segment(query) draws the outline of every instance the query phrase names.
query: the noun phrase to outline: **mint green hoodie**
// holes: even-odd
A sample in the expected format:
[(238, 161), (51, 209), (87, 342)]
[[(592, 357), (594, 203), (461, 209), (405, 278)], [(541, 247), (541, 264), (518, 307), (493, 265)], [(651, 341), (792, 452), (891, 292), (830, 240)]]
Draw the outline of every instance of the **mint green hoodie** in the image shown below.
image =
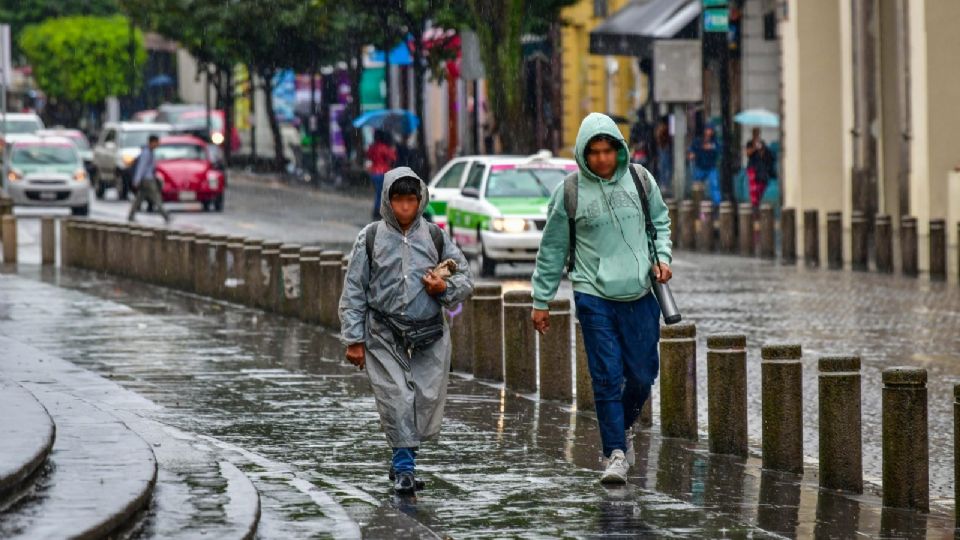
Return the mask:
[[(583, 120), (576, 139), (575, 158), (579, 166), (578, 185), (579, 196), (577, 205), (575, 267), (569, 276), (575, 291), (618, 301), (634, 301), (649, 292), (652, 264), (640, 199), (629, 169), (627, 146), (617, 126), (608, 116), (593, 112)], [(532, 280), (534, 308), (547, 309), (547, 303), (555, 297), (567, 260), (569, 241), (567, 213), (564, 204), (562, 183), (553, 192), (548, 208), (548, 214)], [(589, 141), (601, 134), (610, 135), (619, 142), (618, 167), (612, 179), (602, 179), (586, 167), (585, 151)], [(656, 249), (661, 262), (670, 263), (672, 259), (669, 213), (652, 174), (648, 196), (652, 221), (657, 231)]]

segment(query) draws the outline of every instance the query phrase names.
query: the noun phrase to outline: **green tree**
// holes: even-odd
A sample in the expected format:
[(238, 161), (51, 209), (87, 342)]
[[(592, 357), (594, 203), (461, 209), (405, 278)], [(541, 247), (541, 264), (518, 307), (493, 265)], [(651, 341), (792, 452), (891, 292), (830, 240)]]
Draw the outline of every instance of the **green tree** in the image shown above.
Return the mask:
[[(79, 116), (80, 108), (89, 105), (100, 105), (108, 95), (124, 96), (134, 93), (141, 83), (139, 69), (131, 87), (129, 63), (130, 30), (128, 20), (121, 16), (101, 17), (76, 16), (51, 19), (39, 24), (26, 27), (20, 38), (21, 49), (32, 66), (35, 79), (47, 95), (68, 105)], [(142, 34), (137, 30), (134, 35), (134, 64), (141, 65), (147, 61)]]
[(100, 16), (108, 16), (118, 14), (117, 0), (0, 0), (0, 21), (10, 24), (13, 44), (12, 51), (15, 60), (23, 53), (18, 44), (20, 36), (24, 28), (30, 25), (40, 23), (48, 19), (77, 15)]

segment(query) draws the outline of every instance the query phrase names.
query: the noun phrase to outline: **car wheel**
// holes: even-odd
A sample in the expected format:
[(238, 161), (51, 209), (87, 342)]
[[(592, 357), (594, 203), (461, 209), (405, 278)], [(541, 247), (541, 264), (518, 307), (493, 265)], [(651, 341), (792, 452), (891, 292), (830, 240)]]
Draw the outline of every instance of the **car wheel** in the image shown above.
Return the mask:
[(213, 207), (216, 212), (222, 212), (224, 208), (224, 194), (220, 194), (213, 202)]
[(89, 204), (85, 204), (85, 205), (73, 207), (71, 209), (71, 214), (74, 216), (89, 216)]
[(485, 252), (485, 247), (482, 241), (482, 237), (480, 236), (480, 232), (478, 229), (478, 239), (480, 239), (477, 257), (480, 270), (480, 277), (487, 278), (495, 277), (495, 272), (497, 264), (496, 260), (488, 256)]

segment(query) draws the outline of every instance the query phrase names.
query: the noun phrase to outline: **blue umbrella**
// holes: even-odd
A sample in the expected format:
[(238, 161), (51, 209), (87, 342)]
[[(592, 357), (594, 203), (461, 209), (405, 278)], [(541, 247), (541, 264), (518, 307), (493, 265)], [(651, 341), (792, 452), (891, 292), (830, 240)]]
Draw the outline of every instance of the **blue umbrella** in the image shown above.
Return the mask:
[(353, 121), (353, 126), (357, 128), (370, 127), (376, 129), (380, 129), (404, 136), (408, 135), (416, 131), (420, 124), (419, 118), (413, 113), (407, 110), (395, 109), (385, 109), (366, 112)]
[(737, 123), (762, 127), (779, 127), (779, 118), (777, 114), (764, 109), (749, 109), (740, 112), (733, 118)]
[[(407, 66), (412, 65), (413, 59), (410, 53), (408, 45), (404, 42), (390, 50), (389, 55), (390, 64), (397, 66)], [(376, 49), (371, 55), (371, 60), (375, 62), (385, 62), (384, 52)]]

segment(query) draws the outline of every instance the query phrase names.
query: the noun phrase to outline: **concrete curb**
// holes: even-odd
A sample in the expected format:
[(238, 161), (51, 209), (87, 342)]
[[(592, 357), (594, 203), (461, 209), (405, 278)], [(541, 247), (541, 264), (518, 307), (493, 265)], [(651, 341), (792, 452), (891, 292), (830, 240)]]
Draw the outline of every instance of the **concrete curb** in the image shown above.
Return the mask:
[(56, 433), (56, 427), (49, 413), (36, 397), (17, 383), (0, 378), (0, 410), (3, 414), (0, 418), (0, 432), (3, 436), (0, 440), (0, 496), (8, 495), (25, 485), (29, 484), (28, 480), (45, 462), (53, 447)]

